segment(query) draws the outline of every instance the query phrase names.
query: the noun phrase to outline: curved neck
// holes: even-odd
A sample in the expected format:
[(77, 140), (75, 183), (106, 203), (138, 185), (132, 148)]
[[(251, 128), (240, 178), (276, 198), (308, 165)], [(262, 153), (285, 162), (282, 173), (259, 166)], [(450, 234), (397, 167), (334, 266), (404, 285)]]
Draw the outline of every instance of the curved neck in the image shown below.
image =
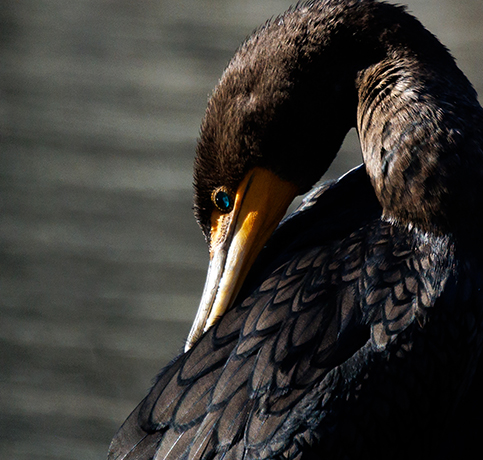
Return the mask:
[[(303, 10), (292, 21), (305, 21), (306, 30), (298, 26), (300, 48), (293, 62), (301, 69), (300, 86), (306, 89), (292, 95), (292, 101), (306, 101), (319, 112), (311, 117), (319, 127), (306, 136), (320, 142), (320, 133), (324, 133), (323, 161), (330, 162), (349, 128), (356, 122), (367, 172), (383, 209), (384, 217), (397, 223), (437, 233), (454, 233), (462, 239), (479, 234), (483, 225), (483, 112), (473, 88), (445, 47), (413, 17), (392, 5), (368, 1), (346, 1), (330, 0)], [(317, 162), (309, 156), (315, 167)], [(329, 129), (319, 128), (325, 124)]]

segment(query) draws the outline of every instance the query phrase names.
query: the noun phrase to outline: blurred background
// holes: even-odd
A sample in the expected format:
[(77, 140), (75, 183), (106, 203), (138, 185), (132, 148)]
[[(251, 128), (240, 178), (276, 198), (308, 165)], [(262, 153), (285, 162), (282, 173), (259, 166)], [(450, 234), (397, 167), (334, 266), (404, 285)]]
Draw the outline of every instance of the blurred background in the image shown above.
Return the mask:
[[(201, 294), (208, 258), (203, 238), (192, 215), (192, 162), (200, 122), (209, 94), (238, 45), (256, 26), (287, 8), (293, 2), (282, 0), (2, 0), (0, 9), (0, 459), (77, 460), (105, 458), (109, 443), (120, 424), (146, 393), (154, 376), (182, 347)], [(483, 95), (483, 2), (479, 0), (407, 0), (411, 11), (450, 48), (479, 93)], [(329, 176), (334, 178), (361, 161), (355, 135), (351, 135)]]

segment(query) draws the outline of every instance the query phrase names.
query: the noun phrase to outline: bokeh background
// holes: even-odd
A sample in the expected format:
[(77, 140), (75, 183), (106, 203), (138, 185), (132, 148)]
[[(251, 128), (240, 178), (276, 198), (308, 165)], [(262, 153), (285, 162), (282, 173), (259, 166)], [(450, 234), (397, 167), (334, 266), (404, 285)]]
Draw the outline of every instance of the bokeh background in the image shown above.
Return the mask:
[[(286, 9), (292, 2), (285, 0), (2, 0), (0, 5), (0, 459), (70, 460), (103, 459), (115, 430), (145, 394), (153, 377), (182, 347), (201, 294), (208, 258), (204, 241), (192, 215), (192, 162), (199, 125), (210, 92), (239, 43), (260, 23)], [(451, 50), (479, 93), (483, 95), (483, 0), (409, 0), (409, 7)], [(352, 135), (328, 176), (335, 177), (360, 161), (356, 137)]]

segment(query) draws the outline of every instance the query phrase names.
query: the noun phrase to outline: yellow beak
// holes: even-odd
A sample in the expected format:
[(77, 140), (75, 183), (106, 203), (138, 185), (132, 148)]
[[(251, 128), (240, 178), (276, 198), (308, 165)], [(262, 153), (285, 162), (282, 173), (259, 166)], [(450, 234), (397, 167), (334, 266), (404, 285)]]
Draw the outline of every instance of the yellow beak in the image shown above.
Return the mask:
[(208, 330), (225, 312), (233, 303), (250, 269), (259, 253), (284, 215), (289, 205), (298, 193), (297, 186), (281, 179), (273, 173), (265, 169), (257, 167), (248, 172), (237, 189), (233, 209), (227, 214), (214, 209), (211, 218), (211, 240), (209, 268), (201, 301), (184, 350), (189, 350), (202, 334)]

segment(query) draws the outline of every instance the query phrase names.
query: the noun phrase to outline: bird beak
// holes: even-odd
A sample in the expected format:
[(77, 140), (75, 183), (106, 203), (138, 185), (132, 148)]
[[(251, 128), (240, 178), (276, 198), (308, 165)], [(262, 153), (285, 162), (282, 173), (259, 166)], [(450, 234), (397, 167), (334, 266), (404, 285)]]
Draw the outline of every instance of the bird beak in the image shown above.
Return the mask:
[(202, 334), (208, 330), (225, 312), (233, 303), (250, 269), (259, 253), (284, 215), (289, 205), (298, 193), (298, 187), (290, 182), (281, 179), (273, 173), (265, 169), (257, 167), (250, 171), (241, 182), (236, 192), (233, 209), (227, 214), (214, 209), (211, 218), (211, 239), (209, 268), (201, 301), (184, 350), (189, 350)]

